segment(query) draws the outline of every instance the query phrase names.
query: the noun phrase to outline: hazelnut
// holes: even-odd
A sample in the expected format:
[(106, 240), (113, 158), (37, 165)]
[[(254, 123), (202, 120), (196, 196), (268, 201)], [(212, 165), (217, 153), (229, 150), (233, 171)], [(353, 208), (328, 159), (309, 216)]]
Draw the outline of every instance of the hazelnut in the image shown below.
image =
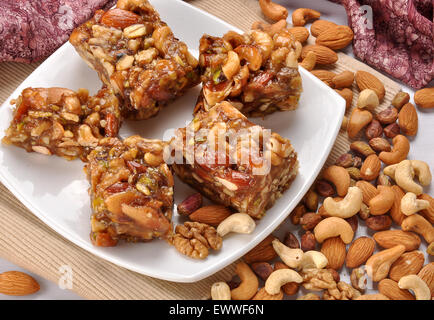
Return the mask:
[(303, 234), (301, 238), (301, 248), (304, 252), (305, 251), (315, 250), (316, 245), (316, 241), (315, 237), (313, 233), (309, 231), (305, 231), (307, 232)]
[(398, 116), (398, 110), (395, 108), (391, 106), (377, 114), (377, 116), (376, 117), (379, 122), (383, 124), (389, 124), (393, 123), (397, 120)]
[(304, 230), (312, 230), (322, 219), (322, 218), (319, 214), (313, 213), (307, 213), (301, 218), (300, 223)]
[(369, 140), (373, 138), (379, 137), (382, 135), (383, 131), (383, 129), (380, 122), (377, 120), (373, 119), (372, 121), (367, 127), (365, 131), (366, 138)]
[(375, 231), (380, 231), (390, 229), (392, 222), (391, 218), (387, 215), (379, 215), (375, 216), (371, 216), (365, 220), (367, 227)]
[(335, 193), (335, 191), (332, 185), (328, 182), (324, 180), (318, 180), (316, 184), (316, 190), (320, 196), (325, 197), (333, 196)]
[(392, 123), (384, 128), (383, 131), (386, 136), (387, 137), (391, 139), (400, 134), (400, 128), (398, 124), (396, 123)]

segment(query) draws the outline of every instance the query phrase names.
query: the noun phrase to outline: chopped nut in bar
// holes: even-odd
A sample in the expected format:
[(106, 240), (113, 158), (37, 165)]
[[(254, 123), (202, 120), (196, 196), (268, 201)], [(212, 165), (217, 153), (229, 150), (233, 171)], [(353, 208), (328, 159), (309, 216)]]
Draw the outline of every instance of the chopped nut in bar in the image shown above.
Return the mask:
[(101, 89), (95, 96), (89, 96), (87, 89), (80, 89), (76, 92), (65, 88), (52, 87), (50, 88), (26, 88), (14, 102), (16, 106), (13, 112), (13, 119), (2, 141), (3, 143), (21, 147), (30, 152), (37, 152), (48, 155), (54, 154), (70, 160), (79, 158), (86, 162), (86, 155), (98, 144), (99, 139), (106, 137), (117, 137), (121, 120), (119, 108), (119, 101), (110, 89), (106, 88)]
[(174, 171), (182, 180), (195, 188), (205, 196), (223, 205), (232, 207), (239, 212), (247, 213), (253, 217), (258, 218), (263, 216), (266, 209), (270, 208), (288, 187), (298, 172), (298, 165), (297, 156), (289, 140), (247, 120), (244, 115), (227, 101), (218, 104), (208, 111), (201, 111), (197, 113), (191, 123), (186, 127), (177, 130), (175, 136), (168, 145), (166, 161), (172, 165)]
[(134, 135), (122, 141), (117, 138), (105, 138), (100, 140), (99, 144), (88, 156), (89, 161), (85, 168), (90, 184), (91, 205), (92, 209), (91, 226), (91, 239), (93, 244), (97, 246), (115, 246), (121, 238), (131, 242), (146, 241), (159, 237), (166, 238), (171, 231), (171, 222), (173, 202), (173, 176), (168, 166), (163, 160), (163, 151), (165, 143), (158, 140), (149, 140)]
[(117, 7), (106, 11), (98, 10), (92, 19), (83, 24), (74, 30), (70, 37), (70, 41), (84, 60), (97, 71), (101, 80), (123, 98), (124, 102), (122, 111), (123, 117), (135, 119), (147, 119), (157, 114), (161, 107), (182, 94), (189, 88), (199, 84), (198, 61), (189, 52), (186, 44), (178, 40), (167, 25), (160, 19), (159, 15), (147, 0), (118, 0)]
[(205, 35), (200, 40), (200, 53), (199, 62), (202, 76), (203, 88), (195, 112), (200, 109), (208, 110), (217, 103), (226, 100), (230, 102), (245, 115), (260, 117), (277, 111), (290, 110), (296, 109), (302, 89), (302, 84), (297, 61), (301, 51), (301, 45), (287, 29), (282, 29), (274, 34), (270, 34), (264, 31), (254, 30), (241, 35), (231, 30), (222, 37), (216, 37)]

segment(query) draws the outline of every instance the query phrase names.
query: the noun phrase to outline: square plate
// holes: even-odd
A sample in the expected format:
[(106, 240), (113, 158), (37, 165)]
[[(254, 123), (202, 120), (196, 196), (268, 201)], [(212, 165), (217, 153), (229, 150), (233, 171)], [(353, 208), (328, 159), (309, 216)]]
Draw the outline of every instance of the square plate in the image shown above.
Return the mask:
[[(117, 247), (109, 248), (94, 247), (90, 241), (90, 201), (87, 193), (88, 183), (83, 172), (83, 163), (79, 160), (68, 162), (62, 158), (45, 156), (34, 153), (28, 153), (17, 147), (0, 145), (0, 181), (34, 214), (62, 236), (88, 251), (115, 264), (152, 277), (179, 282), (195, 282), (213, 274), (236, 260), (255, 246), (281, 224), (307, 191), (315, 179), (326, 160), (337, 136), (345, 110), (345, 101), (334, 91), (304, 69), (300, 68), (304, 90), (297, 110), (272, 114), (263, 119), (255, 118), (251, 120), (290, 139), (299, 156), (300, 170), (292, 185), (259, 222), (254, 232), (249, 235), (232, 234), (225, 237), (222, 249), (218, 252), (213, 252), (204, 260), (194, 260), (180, 254), (163, 240), (157, 240), (147, 243), (120, 243)], [(98, 76), (81, 59), (70, 44), (66, 43), (41, 64), (15, 91), (0, 109), (0, 136), (2, 137), (12, 117), (9, 101), (17, 97), (24, 88), (59, 86), (76, 90), (81, 87), (87, 88), (94, 94), (101, 86)], [(203, 33), (222, 35), (229, 30), (239, 30), (211, 15), (179, 0), (153, 0), (152, 3), (180, 40), (184, 41), (196, 56), (199, 40)], [(162, 110), (156, 118), (137, 122), (125, 122), (121, 130), (121, 137), (138, 134), (148, 138), (170, 139), (174, 129), (185, 126), (192, 118), (192, 112), (200, 87), (192, 89), (184, 96)], [(176, 179), (175, 184), (175, 203), (179, 203), (194, 190)], [(174, 223), (181, 222), (175, 210)]]

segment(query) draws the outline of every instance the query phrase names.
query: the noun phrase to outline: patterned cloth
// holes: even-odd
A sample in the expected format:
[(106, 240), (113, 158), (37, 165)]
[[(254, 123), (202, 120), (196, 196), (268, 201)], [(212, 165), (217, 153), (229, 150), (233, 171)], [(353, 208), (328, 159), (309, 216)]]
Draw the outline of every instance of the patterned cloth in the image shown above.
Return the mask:
[(68, 39), (70, 34), (73, 29), (91, 17), (96, 10), (103, 8), (108, 8), (115, 4), (115, 0), (4, 0), (0, 2), (0, 62), (10, 61), (31, 63), (42, 59), (48, 56), (52, 53)]

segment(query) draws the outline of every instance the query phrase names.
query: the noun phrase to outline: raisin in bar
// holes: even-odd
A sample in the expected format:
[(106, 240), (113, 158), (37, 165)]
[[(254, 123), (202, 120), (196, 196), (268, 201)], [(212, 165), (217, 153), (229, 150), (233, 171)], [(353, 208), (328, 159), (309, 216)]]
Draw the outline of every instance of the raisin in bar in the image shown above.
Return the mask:
[(225, 101), (214, 106), (208, 111), (201, 111), (197, 112), (192, 122), (186, 127), (177, 130), (168, 147), (166, 153), (174, 171), (182, 180), (195, 188), (208, 198), (224, 205), (233, 207), (236, 211), (247, 213), (256, 218), (261, 218), (264, 214), (266, 209), (270, 208), (288, 187), (298, 172), (298, 165), (297, 156), (289, 140), (247, 120), (245, 116), (229, 103)]
[(202, 109), (207, 110), (219, 102), (226, 100), (230, 102), (245, 115), (252, 116), (263, 116), (277, 111), (292, 110), (297, 107), (302, 88), (302, 83), (298, 68), (297, 60), (301, 52), (301, 45), (287, 29), (283, 29), (272, 35), (264, 31), (254, 30), (242, 35), (231, 30), (222, 37), (216, 37), (205, 35), (200, 40), (200, 50), (199, 62), (202, 74), (201, 78), (203, 86), (200, 99), (195, 111)]
[(161, 107), (173, 99), (181, 95), (189, 88), (198, 84), (200, 80), (198, 62), (189, 52), (186, 44), (178, 40), (167, 25), (160, 19), (159, 15), (146, 0), (118, 0), (116, 8), (106, 11), (98, 10), (92, 19), (75, 29), (71, 35), (70, 41), (84, 60), (97, 71), (101, 80), (123, 98), (124, 102), (122, 113), (124, 117), (135, 119), (147, 119), (157, 114)]
[(5, 136), (2, 140), (4, 144), (17, 146), (23, 148), (29, 152), (37, 152), (48, 155), (54, 154), (70, 160), (78, 158), (86, 162), (86, 157), (90, 150), (98, 144), (98, 140), (104, 137), (117, 137), (121, 120), (118, 99), (109, 88), (103, 88), (94, 96), (89, 96), (87, 89), (80, 89), (76, 92), (66, 88), (53, 87), (51, 88), (25, 88), (19, 97), (11, 102), (16, 106), (13, 112), (13, 118)]
[(107, 138), (101, 139), (99, 144), (88, 156), (89, 160), (85, 168), (90, 185), (91, 205), (92, 210), (91, 223), (91, 242), (97, 246), (114, 246), (122, 239), (132, 242), (148, 241), (158, 237), (166, 237), (171, 229), (171, 222), (173, 202), (173, 176), (168, 166), (163, 162), (163, 151), (165, 143), (158, 140), (149, 140), (134, 135), (122, 141), (117, 138)]

